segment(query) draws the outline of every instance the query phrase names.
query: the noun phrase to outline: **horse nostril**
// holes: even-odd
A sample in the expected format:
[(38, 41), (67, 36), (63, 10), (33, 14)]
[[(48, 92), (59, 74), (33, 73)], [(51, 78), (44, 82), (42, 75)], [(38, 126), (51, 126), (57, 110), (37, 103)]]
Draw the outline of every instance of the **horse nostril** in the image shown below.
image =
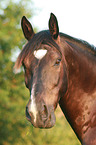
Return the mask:
[(48, 117), (48, 111), (46, 105), (43, 105), (42, 108), (40, 115), (41, 113), (41, 119), (42, 121), (46, 121)]
[(47, 107), (44, 105), (42, 113), (45, 114), (47, 113)]
[(29, 121), (31, 120), (31, 118), (29, 114), (28, 107), (26, 105), (26, 116)]

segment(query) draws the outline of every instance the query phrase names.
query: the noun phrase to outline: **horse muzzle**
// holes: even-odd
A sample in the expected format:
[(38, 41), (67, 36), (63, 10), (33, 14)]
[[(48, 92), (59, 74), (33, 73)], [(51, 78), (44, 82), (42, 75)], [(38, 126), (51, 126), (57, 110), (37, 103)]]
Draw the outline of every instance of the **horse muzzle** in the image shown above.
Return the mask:
[(54, 113), (54, 107), (50, 106), (47, 106), (44, 102), (44, 101), (39, 102), (35, 105), (33, 104), (31, 100), (30, 100), (26, 107), (26, 116), (27, 120), (31, 122), (34, 127), (39, 128), (50, 128), (54, 126), (56, 119)]

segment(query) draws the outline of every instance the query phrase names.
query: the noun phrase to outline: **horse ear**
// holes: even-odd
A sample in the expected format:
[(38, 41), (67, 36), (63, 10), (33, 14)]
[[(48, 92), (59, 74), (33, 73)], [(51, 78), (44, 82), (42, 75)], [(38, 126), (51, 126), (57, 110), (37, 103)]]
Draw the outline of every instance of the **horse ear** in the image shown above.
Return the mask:
[(56, 16), (52, 13), (51, 13), (49, 21), (49, 30), (52, 37), (52, 38), (56, 40), (58, 37), (59, 33), (59, 29), (58, 22)]
[(23, 16), (21, 22), (21, 26), (25, 37), (29, 42), (30, 38), (31, 40), (34, 35), (35, 34), (31, 24), (30, 23), (25, 16)]

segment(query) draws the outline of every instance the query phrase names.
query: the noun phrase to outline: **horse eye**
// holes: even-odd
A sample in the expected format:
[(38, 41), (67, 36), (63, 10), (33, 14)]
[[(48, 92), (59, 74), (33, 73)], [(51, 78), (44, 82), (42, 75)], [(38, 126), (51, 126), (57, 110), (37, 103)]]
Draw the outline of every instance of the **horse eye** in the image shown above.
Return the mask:
[(59, 65), (61, 61), (61, 59), (57, 59), (55, 63), (55, 66)]

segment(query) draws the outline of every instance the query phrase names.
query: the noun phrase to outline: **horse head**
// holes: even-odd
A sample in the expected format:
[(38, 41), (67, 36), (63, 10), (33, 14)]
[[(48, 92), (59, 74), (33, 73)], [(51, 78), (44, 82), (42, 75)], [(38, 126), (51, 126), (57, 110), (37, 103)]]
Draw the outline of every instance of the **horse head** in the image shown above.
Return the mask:
[(49, 30), (42, 31), (40, 32), (35, 34), (34, 30), (33, 30), (32, 26), (25, 16), (23, 16), (21, 23), (22, 29), (25, 37), (28, 41), (28, 42), (21, 52), (19, 56), (15, 65), (17, 68), (23, 65), (25, 72), (25, 83), (30, 92), (30, 98), (28, 103), (26, 107), (26, 116), (29, 121), (36, 127), (43, 128), (48, 128), (52, 127), (55, 123), (55, 118), (54, 111), (56, 108), (61, 96), (66, 92), (67, 88), (67, 73), (66, 64), (62, 50), (60, 46), (60, 40), (58, 23), (56, 18), (54, 14), (51, 13), (51, 15), (49, 21)]

